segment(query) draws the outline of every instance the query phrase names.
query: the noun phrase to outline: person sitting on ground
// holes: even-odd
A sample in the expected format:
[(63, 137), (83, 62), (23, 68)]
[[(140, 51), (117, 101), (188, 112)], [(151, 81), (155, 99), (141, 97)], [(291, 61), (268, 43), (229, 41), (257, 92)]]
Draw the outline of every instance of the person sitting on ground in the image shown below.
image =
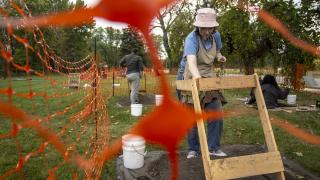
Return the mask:
[[(285, 99), (289, 93), (289, 89), (281, 89), (278, 85), (276, 81), (274, 76), (270, 75), (265, 75), (261, 82), (260, 81), (262, 92), (264, 97), (265, 103), (268, 109), (273, 109), (284, 105), (278, 103), (278, 100), (281, 99)], [(256, 101), (253, 90), (251, 90), (250, 95), (250, 97), (246, 104), (252, 104), (256, 102)]]

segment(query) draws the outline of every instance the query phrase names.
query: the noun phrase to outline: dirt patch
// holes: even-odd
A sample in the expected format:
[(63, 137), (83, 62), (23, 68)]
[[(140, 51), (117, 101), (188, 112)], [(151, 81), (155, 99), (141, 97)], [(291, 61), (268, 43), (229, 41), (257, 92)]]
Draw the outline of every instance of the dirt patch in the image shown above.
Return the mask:
[[(147, 154), (145, 158), (145, 163), (143, 167), (135, 170), (126, 169), (123, 165), (123, 160), (121, 155), (117, 159), (117, 180), (166, 180), (170, 179), (170, 167), (168, 157), (166, 152), (162, 151), (152, 151)], [(179, 180), (204, 180), (205, 178), (202, 161), (202, 157), (198, 157), (191, 159), (186, 158), (187, 151), (179, 151)], [(306, 179), (313, 180), (320, 179), (302, 168), (301, 166), (285, 158), (283, 158), (285, 169), (285, 175), (287, 180), (297, 180), (302, 177)], [(258, 145), (228, 145), (221, 148), (231, 156), (228, 157), (247, 155), (251, 154), (255, 154), (265, 152), (264, 146)], [(241, 178), (241, 180), (266, 180), (275, 179), (274, 174), (266, 174), (268, 175), (263, 175), (251, 177)]]
[[(143, 167), (139, 169), (133, 170), (128, 169), (123, 166), (123, 161), (121, 155), (117, 160), (117, 179), (126, 180), (165, 180), (170, 179), (170, 167), (168, 157), (166, 152), (162, 151), (152, 151), (154, 152), (149, 152), (145, 158), (145, 163)], [(191, 159), (186, 159), (187, 153), (186, 151), (180, 151), (179, 154), (179, 179), (184, 180), (201, 180), (205, 178), (201, 156)], [(223, 148), (224, 151), (232, 156), (244, 155), (253, 154), (257, 152), (265, 152), (264, 148), (261, 146), (239, 145), (230, 145)]]
[[(141, 104), (146, 105), (154, 105), (155, 103), (155, 94), (149, 93), (139, 93), (139, 100)], [(130, 106), (131, 104), (129, 95), (125, 97), (121, 97), (118, 102), (119, 105), (124, 106)]]

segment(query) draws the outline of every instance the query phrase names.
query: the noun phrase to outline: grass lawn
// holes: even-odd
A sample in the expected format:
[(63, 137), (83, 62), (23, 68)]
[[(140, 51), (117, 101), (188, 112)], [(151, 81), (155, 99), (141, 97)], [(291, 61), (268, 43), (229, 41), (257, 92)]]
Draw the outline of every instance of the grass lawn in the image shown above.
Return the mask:
[[(69, 146), (73, 145), (80, 154), (84, 154), (86, 150), (90, 149), (91, 138), (95, 130), (94, 118), (91, 116), (87, 119), (80, 121), (71, 122), (72, 117), (86, 106), (88, 102), (82, 101), (87, 94), (86, 90), (70, 90), (61, 83), (67, 80), (59, 77), (51, 77), (58, 81), (58, 85), (50, 85), (50, 81), (36, 78), (31, 81), (12, 81), (14, 90), (18, 93), (21, 92), (29, 92), (31, 87), (33, 92), (45, 92), (49, 95), (62, 95), (64, 96), (51, 98), (47, 103), (43, 97), (36, 97), (32, 100), (13, 96), (13, 104), (17, 107), (23, 110), (32, 116), (39, 117), (46, 117), (49, 115), (58, 114), (47, 122), (43, 122), (43, 126), (48, 127), (52, 132), (61, 133), (57, 135)], [(235, 98), (242, 98), (248, 96), (249, 90), (228, 90), (224, 92), (229, 102), (225, 107), (226, 110), (243, 112), (236, 116), (226, 118), (225, 123), (223, 137), (223, 144), (264, 144), (263, 132), (261, 126), (257, 110), (253, 109), (247, 109)], [(77, 170), (73, 163), (65, 162), (59, 153), (49, 144), (44, 153), (40, 153), (33, 156), (25, 163), (21, 174), (17, 173), (12, 175), (7, 179), (16, 179), (20, 177), (27, 179), (43, 179), (48, 177), (50, 170), (57, 166), (59, 166), (55, 172), (57, 179), (71, 179), (74, 171), (78, 173), (79, 178), (83, 177), (83, 172)], [(311, 145), (290, 135), (278, 127), (273, 126), (275, 136), (279, 149), (283, 155), (301, 164), (306, 168), (320, 176), (320, 158), (319, 154), (320, 150), (319, 146)], [(15, 138), (0, 138), (0, 176), (7, 172), (11, 169), (16, 167), (18, 158), (38, 149), (43, 140), (33, 130), (22, 128)], [(116, 83), (121, 83), (122, 90), (115, 93), (116, 96), (111, 98), (107, 104), (108, 111), (111, 122), (111, 140), (117, 138), (126, 133), (131, 126), (139, 120), (130, 116), (130, 111), (129, 107), (123, 107), (119, 108), (116, 104), (119, 99), (128, 92), (126, 82), (121, 79), (116, 79)], [(320, 116), (319, 112), (297, 112), (293, 113), (279, 112), (269, 112), (270, 117), (274, 117), (284, 119), (302, 129), (315, 135), (320, 136)], [(314, 104), (319, 95), (301, 92), (295, 92), (298, 96), (297, 100), (299, 104)], [(115, 160), (110, 160), (106, 165), (101, 175), (104, 179), (115, 179)], [(7, 134), (11, 131), (12, 121), (0, 115), (0, 135)], [(112, 89), (112, 80), (102, 80), (102, 88), (104, 94), (111, 93)], [(147, 87), (149, 91), (158, 92), (155, 80), (149, 77)], [(143, 112), (146, 113), (153, 110), (154, 106), (144, 106)], [(7, 81), (0, 80), (0, 88), (7, 88)], [(68, 106), (73, 108), (61, 114), (57, 113), (66, 109)], [(7, 97), (1, 94), (0, 100), (7, 101)], [(185, 149), (187, 144), (183, 141), (180, 148)], [(147, 146), (148, 152), (156, 147)], [(175, 78), (171, 76), (168, 79), (172, 80)], [(154, 86), (149, 84), (154, 83)]]
[[(273, 129), (278, 147), (282, 155), (301, 164), (304, 167), (320, 176), (320, 158), (319, 154), (320, 150), (319, 146), (309, 144), (302, 140), (293, 137), (283, 130), (273, 125)], [(227, 118), (225, 122), (224, 133), (224, 143), (229, 144), (264, 144), (263, 132), (261, 126), (257, 110), (253, 110), (252, 112), (241, 113), (241, 116), (235, 117)], [(289, 113), (281, 111), (269, 111), (270, 118), (280, 118), (294, 124), (295, 126), (315, 135), (320, 136), (320, 112), (299, 112)], [(226, 95), (232, 102), (227, 105), (225, 109), (236, 109), (244, 105), (239, 105), (239, 102), (233, 100), (237, 97), (244, 97), (248, 91), (244, 90), (239, 91), (235, 90), (224, 91)], [(316, 98), (320, 98), (319, 95), (302, 92), (294, 92), (298, 95), (297, 103), (301, 105), (307, 105), (314, 104)], [(303, 156), (298, 156), (300, 152)]]

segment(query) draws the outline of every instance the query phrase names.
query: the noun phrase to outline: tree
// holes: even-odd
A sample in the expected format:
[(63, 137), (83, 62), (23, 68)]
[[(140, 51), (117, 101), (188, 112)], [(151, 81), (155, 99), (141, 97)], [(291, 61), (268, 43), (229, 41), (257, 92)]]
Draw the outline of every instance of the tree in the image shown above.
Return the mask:
[(221, 16), (219, 23), (220, 23), (220, 31), (223, 38), (223, 42), (225, 45), (222, 50), (227, 57), (230, 64), (239, 65), (239, 61), (242, 66), (243, 66), (245, 70), (245, 74), (254, 74), (254, 65), (256, 61), (256, 57), (252, 54), (256, 49), (256, 39), (255, 28), (254, 24), (249, 22), (250, 18), (249, 13), (243, 11), (237, 7), (233, 7)]
[(110, 27), (104, 28), (100, 27), (93, 30), (93, 37), (98, 39), (97, 40), (97, 51), (101, 56), (103, 61), (110, 67), (116, 66), (120, 65), (118, 63), (121, 57), (120, 52), (120, 45), (121, 41), (120, 39), (122, 32), (121, 30)]
[[(314, 44), (319, 42), (319, 30), (316, 28), (319, 23), (312, 20), (319, 17), (319, 15), (310, 9), (314, 9), (312, 1), (306, 2), (304, 0), (301, 7), (297, 6), (294, 2), (289, 0), (290, 1), (275, 1), (267, 2), (263, 3), (263, 7), (288, 27), (292, 34), (301, 39), (305, 41), (310, 42)], [(289, 78), (292, 83), (301, 81), (297, 79), (294, 79), (296, 70), (296, 64), (302, 64), (310, 66), (313, 62), (313, 56), (296, 47), (286, 40), (281, 37), (279, 33), (265, 26), (264, 24), (260, 23), (259, 25), (261, 36), (269, 37), (274, 47), (271, 56), (274, 60), (275, 66), (282, 66), (284, 69), (284, 74)]]
[(163, 45), (167, 55), (167, 61), (170, 67), (177, 61), (174, 56), (176, 52), (173, 51), (174, 48), (170, 47), (172, 41), (170, 40), (170, 36), (169, 34), (173, 25), (176, 23), (177, 19), (183, 11), (184, 9), (188, 9), (189, 12), (192, 4), (187, 0), (182, 0), (181, 2), (174, 4), (171, 5), (164, 8), (160, 11), (158, 12), (157, 21), (152, 27), (152, 29), (156, 28), (160, 28), (161, 29), (163, 36), (162, 34)]
[(172, 54), (171, 56), (172, 60), (169, 62), (171, 62), (169, 66), (171, 67), (176, 66), (178, 65), (182, 57), (184, 44), (184, 41), (186, 37), (194, 28), (193, 23), (194, 19), (194, 15), (192, 12), (185, 10), (187, 11), (183, 11), (177, 16), (175, 21), (171, 26), (169, 33), (168, 32), (170, 41), (169, 44), (172, 50)]
[(144, 62), (145, 65), (148, 66), (150, 61), (149, 62), (149, 58), (146, 54), (145, 48), (141, 34), (134, 28), (130, 26), (127, 28), (123, 29), (123, 32), (120, 38), (121, 40), (120, 49), (120, 53), (121, 57), (122, 57), (131, 52), (132, 48), (137, 48), (138, 50), (138, 54), (143, 58)]
[[(94, 24), (93, 20), (92, 18), (92, 23), (76, 27), (70, 28), (64, 28), (62, 29), (63, 38), (60, 38), (60, 42), (56, 42), (58, 46), (63, 46), (58, 51), (62, 54), (59, 54), (61, 57), (69, 61), (78, 61), (82, 59), (87, 56), (90, 52), (91, 30), (92, 28), (93, 30)], [(75, 4), (71, 3), (71, 4), (66, 0), (61, 0), (62, 3), (67, 3), (67, 7), (71, 9), (76, 8), (81, 8), (85, 7), (84, 2), (81, 0), (77, 0)], [(58, 8), (65, 8), (66, 6), (60, 4), (56, 4)], [(58, 32), (62, 30), (61, 29), (56, 29)]]
[[(60, 57), (68, 61), (77, 61), (87, 56), (90, 51), (89, 46), (91, 33), (90, 30), (94, 25), (92, 20), (92, 23), (83, 26), (71, 28), (42, 28), (41, 31), (44, 36), (46, 44), (50, 47), (48, 50), (53, 57)], [(75, 4), (71, 3), (67, 0), (31, 0), (24, 3), (24, 0), (19, 2), (23, 4), (18, 4), (23, 10), (27, 16), (45, 14), (67, 10), (76, 8), (83, 8), (84, 4), (83, 0), (78, 0)], [(26, 38), (28, 40), (28, 44), (34, 48), (37, 53), (44, 55), (42, 48), (38, 45), (37, 41), (42, 40), (39, 35), (39, 31), (34, 28), (34, 31), (27, 30), (20, 28), (14, 30), (14, 34), (22, 38)], [(12, 49), (14, 53), (14, 62), (22, 65), (26, 65), (26, 50), (24, 46), (13, 38), (12, 39)], [(37, 70), (43, 69), (40, 61), (37, 55), (29, 50), (29, 64), (32, 65), (32, 69)], [(6, 9), (7, 13), (11, 16), (18, 17), (23, 16), (14, 9), (11, 3), (8, 3)], [(52, 62), (51, 64), (54, 66), (55, 63)]]

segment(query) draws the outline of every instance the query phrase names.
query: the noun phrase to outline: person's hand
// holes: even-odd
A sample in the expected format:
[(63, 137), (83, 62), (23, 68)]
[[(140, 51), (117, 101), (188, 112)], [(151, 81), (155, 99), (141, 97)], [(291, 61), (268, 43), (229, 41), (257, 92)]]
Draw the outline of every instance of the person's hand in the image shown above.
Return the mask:
[(196, 76), (192, 77), (193, 80), (197, 80), (201, 78), (201, 76)]
[(219, 62), (223, 62), (223, 63), (227, 61), (225, 60), (227, 60), (225, 56), (223, 56), (220, 52), (218, 53), (217, 54), (217, 59)]
[(192, 78), (192, 79), (196, 81), (196, 86), (199, 87), (199, 81), (201, 78), (201, 76), (196, 76)]
[(143, 78), (144, 73), (142, 70), (139, 75), (141, 80), (142, 76)]
[(290, 91), (291, 90), (287, 87), (286, 86), (285, 91), (289, 93)]
[(227, 59), (225, 58), (227, 57), (221, 56), (222, 57), (217, 60), (220, 62), (221, 62), (225, 63)]
[(120, 73), (122, 77), (126, 77), (127, 68), (124, 67), (120, 69)]

